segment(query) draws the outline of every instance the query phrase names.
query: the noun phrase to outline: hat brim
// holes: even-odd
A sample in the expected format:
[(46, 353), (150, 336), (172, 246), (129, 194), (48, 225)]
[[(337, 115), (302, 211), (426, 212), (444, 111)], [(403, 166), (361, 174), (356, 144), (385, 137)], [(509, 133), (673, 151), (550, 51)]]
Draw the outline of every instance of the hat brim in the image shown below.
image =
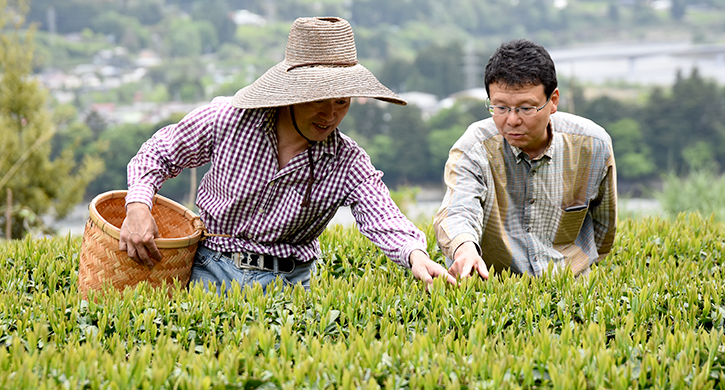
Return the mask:
[(295, 68), (288, 71), (290, 65), (283, 61), (270, 69), (253, 83), (239, 90), (233, 97), (232, 105), (239, 108), (255, 108), (278, 107), (329, 99), (352, 97), (364, 97), (373, 98), (400, 105), (404, 105), (408, 103), (382, 84), (377, 79), (370, 71), (360, 64), (349, 66), (310, 66)]

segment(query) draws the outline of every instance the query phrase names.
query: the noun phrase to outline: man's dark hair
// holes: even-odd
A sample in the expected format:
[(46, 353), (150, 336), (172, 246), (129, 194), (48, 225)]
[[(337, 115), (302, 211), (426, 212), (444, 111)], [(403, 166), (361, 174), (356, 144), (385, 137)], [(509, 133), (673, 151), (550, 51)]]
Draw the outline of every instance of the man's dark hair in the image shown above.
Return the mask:
[(509, 86), (543, 85), (546, 96), (549, 98), (558, 85), (554, 63), (545, 48), (531, 41), (523, 39), (519, 39), (503, 43), (494, 53), (489, 60), (485, 68), (484, 82), (486, 90), (490, 97), (489, 86), (494, 83), (501, 82)]

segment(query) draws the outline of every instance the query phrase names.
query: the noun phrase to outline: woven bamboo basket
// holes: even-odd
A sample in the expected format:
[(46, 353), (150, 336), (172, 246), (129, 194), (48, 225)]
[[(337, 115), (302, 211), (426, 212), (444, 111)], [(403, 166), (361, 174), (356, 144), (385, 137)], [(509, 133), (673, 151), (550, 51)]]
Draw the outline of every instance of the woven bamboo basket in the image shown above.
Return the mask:
[(90, 215), (85, 226), (80, 256), (79, 275), (79, 291), (85, 300), (90, 289), (101, 290), (104, 284), (110, 284), (121, 292), (126, 287), (132, 287), (142, 281), (148, 282), (151, 286), (158, 287), (165, 282), (169, 289), (173, 287), (174, 279), (178, 279), (184, 286), (188, 283), (194, 258), (198, 243), (202, 236), (203, 225), (197, 216), (191, 211), (178, 203), (159, 195), (155, 195), (152, 213), (159, 230), (159, 237), (154, 241), (162, 255), (162, 260), (151, 269), (129, 258), (126, 252), (119, 250), (120, 228), (125, 218), (125, 198), (127, 191), (109, 191), (99, 195), (92, 200), (89, 206)]

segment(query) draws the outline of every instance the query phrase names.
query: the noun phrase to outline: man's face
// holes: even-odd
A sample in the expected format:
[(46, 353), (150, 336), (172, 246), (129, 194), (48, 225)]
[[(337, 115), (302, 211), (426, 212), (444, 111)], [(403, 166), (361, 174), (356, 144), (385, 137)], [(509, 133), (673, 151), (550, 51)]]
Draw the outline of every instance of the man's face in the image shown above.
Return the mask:
[(299, 104), (293, 106), (295, 118), (300, 131), (309, 139), (313, 141), (323, 141), (338, 127), (350, 108), (350, 98), (337, 98)]
[(500, 115), (494, 115), (493, 119), (500, 133), (510, 144), (519, 148), (528, 154), (530, 158), (535, 158), (542, 154), (548, 145), (550, 136), (547, 131), (550, 115), (557, 111), (559, 96), (558, 88), (552, 94), (550, 100), (547, 104), (547, 97), (544, 92), (544, 85), (511, 86), (498, 82), (489, 85), (490, 100), (492, 105), (503, 106), (513, 108), (527, 106), (532, 106), (537, 108), (544, 107), (530, 116), (525, 116), (517, 113), (512, 109), (508, 114)]

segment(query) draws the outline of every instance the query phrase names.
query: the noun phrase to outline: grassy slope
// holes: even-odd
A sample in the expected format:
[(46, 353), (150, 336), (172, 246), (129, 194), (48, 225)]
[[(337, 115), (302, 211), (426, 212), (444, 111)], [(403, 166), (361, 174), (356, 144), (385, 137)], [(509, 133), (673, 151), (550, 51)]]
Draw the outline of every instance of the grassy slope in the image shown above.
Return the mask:
[[(310, 292), (276, 288), (264, 295), (258, 288), (232, 294), (224, 300), (197, 288), (176, 291), (172, 299), (143, 286), (123, 293), (110, 293), (94, 302), (79, 301), (76, 285), (80, 239), (23, 240), (0, 245), (0, 384), (0, 388), (305, 388), (342, 387), (381, 388), (619, 388), (648, 387), (725, 388), (725, 338), (723, 334), (725, 311), (724, 225), (692, 215), (683, 215), (672, 223), (661, 219), (623, 220), (613, 253), (593, 270), (588, 280), (578, 281), (566, 274), (536, 279), (504, 273), (486, 282), (471, 278), (456, 289), (437, 282), (429, 293), (405, 271), (392, 264), (358, 232), (339, 228), (326, 231), (321, 241), (325, 258)], [(431, 251), (440, 261), (440, 253), (435, 250), (431, 226), (425, 225)]]

